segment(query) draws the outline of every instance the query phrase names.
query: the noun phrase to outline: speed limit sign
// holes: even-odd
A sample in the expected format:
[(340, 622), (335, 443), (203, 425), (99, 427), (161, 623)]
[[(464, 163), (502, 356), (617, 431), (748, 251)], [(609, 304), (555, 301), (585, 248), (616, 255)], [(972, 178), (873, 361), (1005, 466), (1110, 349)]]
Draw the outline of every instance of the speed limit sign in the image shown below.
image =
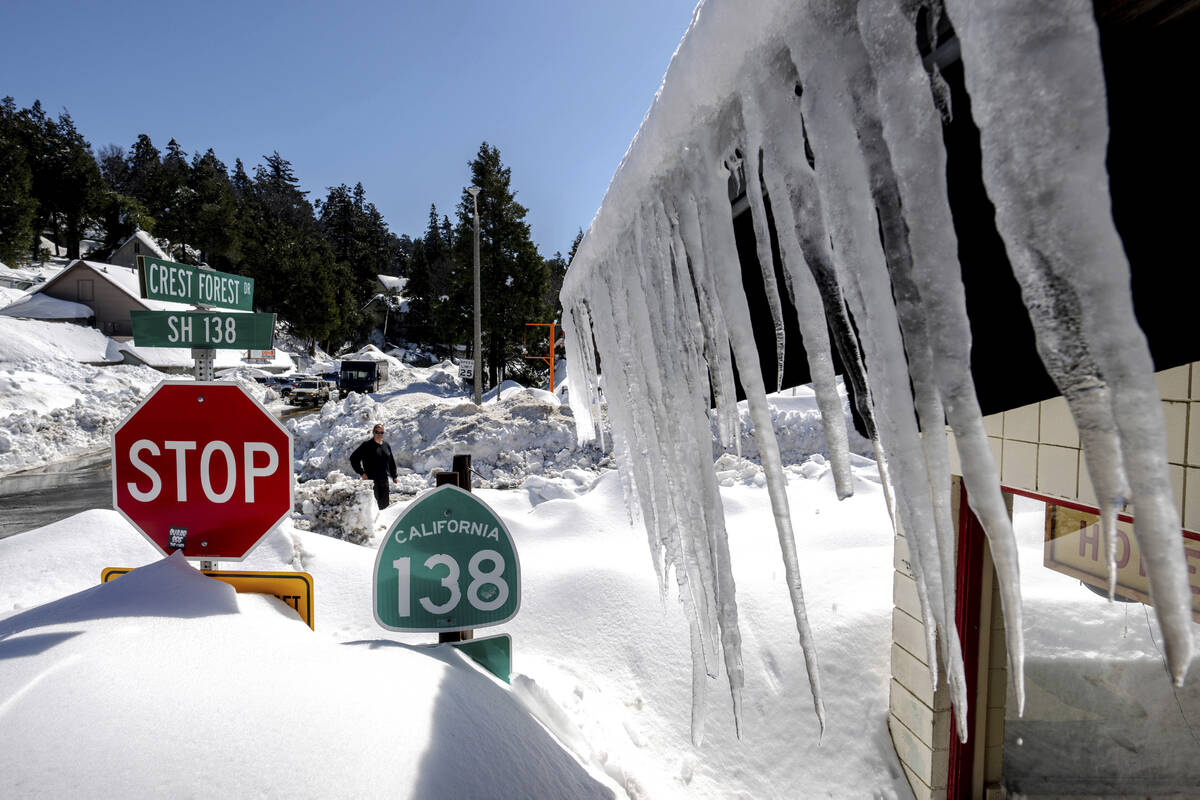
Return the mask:
[(376, 621), (384, 628), (402, 631), (457, 631), (497, 625), (514, 618), (520, 606), (520, 566), (512, 539), (502, 520), (484, 502), (460, 488), (447, 484), (420, 495), (390, 528), (377, 553), (373, 603)]

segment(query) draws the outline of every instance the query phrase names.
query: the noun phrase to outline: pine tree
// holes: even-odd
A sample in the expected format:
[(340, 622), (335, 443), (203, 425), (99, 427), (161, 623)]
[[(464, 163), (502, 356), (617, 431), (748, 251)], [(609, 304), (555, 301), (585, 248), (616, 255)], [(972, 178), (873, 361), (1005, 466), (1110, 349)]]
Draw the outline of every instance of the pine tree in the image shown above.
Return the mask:
[[(37, 203), (37, 211), (34, 218), (35, 233), (51, 229), (59, 241), (65, 242), (68, 258), (78, 258), (80, 240), (87, 225), (99, 216), (103, 194), (103, 180), (89, 144), (77, 130), (68, 112), (62, 112), (56, 120), (47, 116), (42, 110), (38, 101), (32, 107), (19, 113), (18, 118), (30, 169), (32, 194)], [(37, 257), (36, 238), (33, 243), (32, 256)]]
[(0, 103), (0, 261), (14, 267), (26, 258), (29, 252), (31, 242), (35, 240), (34, 222), (38, 208), (32, 189), (33, 181), (27, 153), (21, 133), (18, 115), (13, 98), (5, 97)]
[(167, 151), (161, 162), (158, 204), (160, 204), (159, 223), (156, 233), (173, 245), (170, 257), (177, 261), (190, 261), (184, 246), (191, 243), (195, 212), (193, 192), (189, 186), (191, 170), (187, 160), (187, 155), (173, 137), (167, 145)]
[(334, 259), (346, 266), (349, 275), (348, 294), (353, 311), (346, 310), (351, 332), (365, 337), (376, 324), (377, 311), (367, 306), (379, 290), (379, 275), (387, 274), (391, 263), (390, 235), (382, 216), (371, 202), (367, 202), (363, 185), (359, 183), (352, 189), (343, 184), (330, 190), (325, 200), (317, 202), (322, 236), (330, 246)]
[[(484, 371), (495, 381), (501, 379), (508, 364), (523, 357), (524, 326), (526, 322), (541, 322), (550, 312), (545, 306), (549, 280), (548, 269), (531, 238), (529, 226), (525, 221), (526, 209), (516, 201), (511, 185), (511, 170), (503, 165), (498, 149), (484, 141), (470, 165), (472, 184), (479, 187), (480, 253)], [(464, 186), (457, 212), (458, 220), (453, 251), (456, 264), (461, 265), (456, 271), (456, 299), (472, 295), (474, 209), (471, 197)], [(469, 319), (474, 305), (472, 301), (463, 304), (459, 319)]]
[(163, 210), (163, 182), (161, 155), (147, 134), (140, 134), (128, 154), (126, 181), (124, 186), (116, 187), (118, 191), (139, 201), (151, 217), (157, 220)]
[(226, 168), (210, 147), (203, 155), (197, 155), (193, 160), (188, 180), (189, 200), (188, 214), (190, 227), (193, 232), (190, 243), (199, 249), (201, 261), (222, 270), (232, 270), (240, 255), (240, 238), (237, 223), (237, 198)]

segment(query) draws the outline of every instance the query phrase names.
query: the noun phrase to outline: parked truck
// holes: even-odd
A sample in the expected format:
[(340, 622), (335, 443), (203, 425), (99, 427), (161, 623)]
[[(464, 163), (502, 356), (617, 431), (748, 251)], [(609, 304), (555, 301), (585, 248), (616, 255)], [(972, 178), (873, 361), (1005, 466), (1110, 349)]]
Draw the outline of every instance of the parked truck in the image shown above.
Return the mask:
[(321, 406), (330, 399), (329, 384), (319, 377), (305, 377), (295, 383), (288, 397), (288, 403), (295, 406)]
[(383, 361), (365, 360), (355, 361), (343, 360), (339, 374), (339, 388), (340, 394), (343, 398), (350, 392), (370, 393), (377, 392), (381, 386), (388, 381), (388, 364)]

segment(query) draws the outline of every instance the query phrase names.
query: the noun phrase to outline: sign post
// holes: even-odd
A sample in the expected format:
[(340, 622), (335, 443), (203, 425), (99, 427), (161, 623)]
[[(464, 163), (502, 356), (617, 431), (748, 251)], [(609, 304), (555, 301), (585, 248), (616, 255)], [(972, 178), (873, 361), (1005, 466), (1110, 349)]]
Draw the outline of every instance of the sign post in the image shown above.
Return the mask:
[(216, 307), (248, 312), (252, 310), (254, 282), (252, 278), (140, 255), (137, 259), (140, 294), (143, 298), (196, 305), (206, 312), (174, 312), (130, 311), (134, 342), (140, 346), (191, 348), (194, 361), (194, 378), (198, 381), (214, 380), (215, 349), (271, 350), (273, 346), (274, 314), (232, 314), (207, 310)]
[(112, 433), (113, 469), (113, 506), (165, 555), (180, 549), (186, 558), (241, 561), (292, 510), (293, 452), (291, 436), (278, 420), (235, 383), (162, 382)]

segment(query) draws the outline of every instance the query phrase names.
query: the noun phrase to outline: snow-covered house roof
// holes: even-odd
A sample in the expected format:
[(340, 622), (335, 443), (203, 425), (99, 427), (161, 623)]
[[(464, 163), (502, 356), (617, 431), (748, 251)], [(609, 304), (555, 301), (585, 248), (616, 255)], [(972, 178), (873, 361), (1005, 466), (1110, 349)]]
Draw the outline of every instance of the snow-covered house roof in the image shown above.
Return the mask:
[(140, 255), (169, 260), (169, 256), (156, 240), (143, 230), (138, 229), (121, 243), (109, 258), (108, 263), (121, 266), (136, 267), (136, 257)]
[(381, 274), (377, 276), (379, 282), (386, 292), (399, 293), (403, 291), (407, 283), (407, 278)]
[(128, 336), (132, 334), (130, 311), (135, 310), (179, 311), (192, 309), (189, 305), (141, 298), (136, 270), (132, 268), (80, 259), (72, 262), (44, 283), (37, 286), (32, 292), (90, 307), (95, 326), (102, 332), (111, 336)]
[(81, 303), (55, 298), (35, 290), (0, 310), (0, 314), (18, 318), (48, 320), (86, 320), (94, 316), (93, 310), (88, 306)]
[[(127, 361), (138, 364), (143, 364), (161, 370), (188, 370), (195, 364), (189, 348), (138, 347), (132, 342), (124, 342), (118, 346)], [(238, 367), (253, 367), (277, 374), (296, 369), (296, 363), (290, 353), (277, 349), (273, 350), (273, 358), (267, 362), (246, 359), (247, 350), (218, 349), (214, 351), (214, 369), (226, 369)]]
[(192, 305), (150, 299), (141, 297), (137, 272), (135, 268), (99, 262), (88, 261), (80, 259), (73, 262), (48, 281), (34, 288), (34, 292), (49, 292), (71, 277), (79, 269), (86, 269), (95, 274), (96, 278), (105, 282), (119, 291), (143, 309), (164, 311), (194, 310)]
[(27, 289), (44, 280), (43, 276), (37, 272), (31, 270), (10, 268), (0, 262), (0, 286), (19, 289)]

